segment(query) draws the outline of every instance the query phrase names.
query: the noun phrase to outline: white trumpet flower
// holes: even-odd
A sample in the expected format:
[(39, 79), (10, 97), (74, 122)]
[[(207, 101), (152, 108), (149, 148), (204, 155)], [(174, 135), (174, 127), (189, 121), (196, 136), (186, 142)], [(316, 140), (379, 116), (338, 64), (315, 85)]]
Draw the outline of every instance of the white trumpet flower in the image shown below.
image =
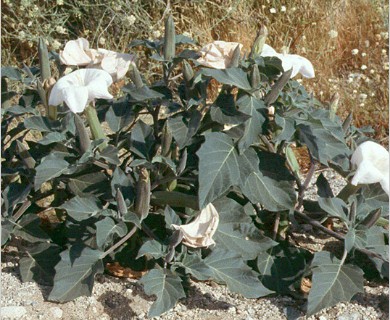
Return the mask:
[(351, 163), (358, 167), (351, 182), (352, 185), (378, 183), (380, 183), (384, 191), (389, 195), (389, 152), (383, 146), (371, 141), (366, 141), (358, 146), (354, 152), (351, 159)]
[(215, 41), (203, 47), (200, 51), (201, 57), (197, 60), (201, 65), (217, 69), (225, 69), (230, 67), (234, 52), (238, 45), (242, 50), (243, 45), (235, 42)]
[(112, 78), (108, 72), (98, 69), (79, 69), (59, 79), (55, 84), (51, 90), (48, 103), (53, 106), (56, 106), (64, 102), (73, 113), (78, 113), (83, 112), (89, 102), (98, 99), (111, 99), (114, 97), (108, 92), (108, 88), (112, 83)]

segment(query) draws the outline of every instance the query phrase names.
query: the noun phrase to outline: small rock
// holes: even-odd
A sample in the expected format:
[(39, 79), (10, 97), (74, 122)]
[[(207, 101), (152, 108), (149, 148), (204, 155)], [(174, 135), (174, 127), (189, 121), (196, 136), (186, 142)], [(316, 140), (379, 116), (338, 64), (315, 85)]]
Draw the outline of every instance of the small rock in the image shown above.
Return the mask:
[(5, 317), (11, 318), (12, 319), (16, 319), (20, 318), (27, 313), (27, 311), (25, 307), (19, 306), (8, 306), (6, 307), (1, 307), (1, 314), (2, 318)]
[(356, 312), (355, 313), (349, 314), (343, 314), (338, 317), (337, 316), (337, 320), (361, 320), (362, 318), (360, 314)]
[(51, 313), (53, 317), (57, 319), (61, 319), (63, 315), (63, 310), (57, 307), (52, 307), (50, 310)]
[(328, 320), (327, 317), (326, 317), (322, 315), (322, 316), (319, 317), (319, 320)]
[(228, 312), (234, 314), (238, 311), (237, 310), (234, 306), (230, 306), (232, 307), (229, 307)]

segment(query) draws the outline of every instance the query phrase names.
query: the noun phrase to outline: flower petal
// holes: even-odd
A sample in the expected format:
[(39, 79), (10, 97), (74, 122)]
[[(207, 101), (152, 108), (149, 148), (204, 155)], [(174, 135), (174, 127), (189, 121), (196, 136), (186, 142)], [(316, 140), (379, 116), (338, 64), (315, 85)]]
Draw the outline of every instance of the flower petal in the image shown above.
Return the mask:
[(82, 66), (87, 65), (91, 62), (91, 58), (87, 55), (86, 51), (89, 50), (89, 44), (87, 40), (83, 38), (79, 38), (76, 40), (72, 40), (67, 42), (63, 51), (60, 51), (60, 59), (63, 64), (68, 65), (73, 65)]
[(279, 54), (270, 46), (266, 44), (264, 44), (261, 52), (261, 56), (267, 57), (276, 56)]
[(239, 45), (242, 50), (243, 45), (235, 42), (215, 41), (208, 44), (203, 47), (200, 51), (202, 56), (197, 60), (199, 64), (217, 69), (225, 69), (230, 66), (233, 56), (235, 48)]
[(88, 91), (87, 87), (81, 86), (70, 86), (62, 90), (62, 94), (64, 98), (64, 101), (72, 112), (74, 113), (78, 113), (83, 112), (88, 102)]

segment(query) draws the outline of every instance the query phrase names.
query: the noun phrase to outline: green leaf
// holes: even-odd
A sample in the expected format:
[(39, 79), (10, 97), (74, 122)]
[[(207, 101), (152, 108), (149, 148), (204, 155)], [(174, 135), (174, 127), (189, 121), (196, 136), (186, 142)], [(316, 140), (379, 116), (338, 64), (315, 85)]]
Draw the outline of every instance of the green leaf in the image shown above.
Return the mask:
[(1, 67), (1, 77), (5, 77), (15, 81), (22, 81), (22, 73), (20, 70), (20, 69), (13, 67), (7, 66), (5, 67)]
[(348, 219), (345, 212), (347, 212), (347, 207), (345, 203), (342, 199), (338, 198), (320, 198), (322, 197), (318, 198), (318, 203), (322, 210), (323, 210), (328, 213), (331, 217), (336, 217), (341, 219), (343, 221), (347, 223)]
[(324, 198), (332, 198), (334, 197), (333, 192), (327, 180), (323, 174), (322, 172), (318, 177), (316, 181), (317, 190), (319, 197)]
[(199, 206), (201, 210), (209, 203), (221, 196), (228, 191), (230, 187), (237, 183), (239, 176), (238, 154), (231, 139), (226, 135), (222, 133), (206, 133), (205, 136), (206, 140), (198, 151), (197, 154), (199, 158)]
[(102, 260), (101, 261), (102, 252), (88, 247), (78, 245), (74, 245), (61, 253), (61, 261), (55, 266), (56, 273), (54, 280), (54, 285), (49, 295), (48, 301), (65, 302), (70, 301), (80, 296), (91, 296), (93, 287), (95, 274), (104, 272)]
[(330, 253), (325, 251), (315, 253), (314, 258), (311, 265), (314, 269), (313, 270), (312, 286), (308, 298), (308, 315), (312, 315), (324, 308), (327, 308), (335, 305), (339, 302), (346, 301), (350, 301), (355, 294), (359, 292), (363, 292), (363, 271), (357, 267), (352, 265), (342, 265), (340, 260), (334, 257), (332, 258)]
[(122, 88), (123, 89), (121, 90), (129, 94), (131, 98), (129, 99), (139, 102), (141, 102), (153, 99), (160, 99), (164, 97), (164, 95), (156, 91), (152, 90), (148, 87), (145, 84), (144, 86), (140, 88), (136, 88), (135, 86), (131, 85), (127, 85)]
[(366, 235), (365, 231), (361, 230), (357, 230), (353, 228), (350, 228), (345, 236), (344, 245), (345, 243), (345, 249), (349, 252), (354, 248), (364, 248), (366, 244)]
[(16, 205), (25, 201), (30, 193), (31, 189), (31, 184), (23, 184), (14, 182), (7, 185), (2, 193), (2, 198), (4, 201), (5, 210), (8, 211), (8, 214), (11, 215), (15, 205)]
[(164, 214), (166, 226), (168, 228), (174, 229), (171, 226), (173, 225), (171, 224), (180, 225), (182, 224), (180, 219), (176, 212), (168, 205), (167, 204), (164, 210)]
[(243, 261), (239, 254), (223, 249), (218, 249), (218, 247), (212, 251), (212, 252), (204, 261), (208, 267), (213, 271), (214, 279), (218, 282), (222, 282), (227, 284), (229, 290), (241, 294), (247, 298), (258, 298), (272, 293), (273, 292), (264, 287), (258, 278), (258, 274), (251, 270)]
[(182, 286), (180, 277), (179, 277), (168, 270), (157, 269), (153, 269), (140, 279), (139, 283), (143, 285), (145, 293), (148, 295), (154, 295), (158, 298), (152, 305), (148, 313), (148, 317), (152, 317), (159, 316), (165, 312), (173, 308), (178, 300), (185, 297), (185, 293)]
[(48, 134), (44, 136), (41, 140), (38, 141), (38, 143), (44, 145), (48, 145), (52, 143), (61, 142), (66, 140), (67, 138), (65, 134), (57, 132), (49, 132)]
[(112, 242), (114, 235), (118, 235), (119, 237), (123, 237), (127, 234), (127, 229), (126, 224), (122, 222), (117, 224), (115, 222), (112, 218), (108, 217), (95, 223), (96, 229), (96, 240), (98, 248), (104, 250), (107, 246), (112, 244)]
[(110, 107), (105, 116), (105, 119), (108, 124), (110, 128), (113, 132), (117, 132), (122, 130), (131, 123), (134, 119), (134, 114), (132, 109), (127, 101), (115, 103)]
[(253, 260), (261, 253), (278, 244), (269, 238), (262, 235), (259, 230), (253, 223), (250, 217), (246, 215), (244, 207), (233, 200), (228, 198), (222, 198), (213, 203), (219, 214), (220, 218), (217, 230), (214, 236), (216, 243), (226, 249), (241, 255), (244, 260)]
[(174, 117), (170, 117), (168, 120), (168, 126), (172, 134), (180, 149), (181, 149), (190, 144), (192, 138), (198, 130), (201, 122), (202, 116), (198, 110), (195, 110), (189, 114), (189, 119), (188, 119), (180, 114)]
[(201, 72), (204, 76), (208, 76), (213, 78), (219, 82), (223, 84), (231, 85), (250, 92), (252, 88), (248, 80), (247, 74), (240, 68), (233, 68), (223, 69), (223, 70), (203, 68)]
[(95, 173), (90, 173), (82, 175), (77, 177), (71, 178), (69, 180), (68, 186), (73, 193), (78, 196), (83, 197), (87, 197), (91, 195), (99, 196), (103, 194), (107, 191), (108, 184), (108, 180), (105, 174), (101, 172), (93, 172)]
[(262, 127), (265, 121), (264, 117), (259, 111), (259, 109), (265, 108), (264, 102), (253, 97), (248, 95), (243, 95), (237, 102), (240, 111), (250, 116), (250, 117), (245, 123), (245, 128), (243, 137), (239, 140), (238, 144), (238, 148), (241, 154), (251, 145), (258, 140), (259, 135), (262, 131)]
[(28, 118), (24, 120), (24, 125), (26, 129), (35, 130), (42, 132), (50, 132), (52, 131), (50, 123), (47, 117), (37, 116), (31, 116), (33, 117), (28, 117)]
[(286, 294), (292, 291), (288, 287), (301, 278), (306, 269), (306, 256), (309, 254), (303, 249), (292, 247), (285, 247), (281, 245), (273, 248), (269, 252), (264, 252), (259, 255), (257, 259), (257, 267), (261, 275), (260, 280), (267, 288), (281, 294)]
[(107, 145), (99, 154), (98, 156), (99, 160), (101, 158), (105, 159), (108, 163), (115, 165), (119, 165), (120, 164), (119, 155), (118, 157), (119, 150), (115, 147), (111, 145)]
[(53, 280), (55, 273), (55, 265), (59, 262), (60, 258), (59, 254), (60, 252), (60, 247), (54, 244), (48, 243), (41, 243), (33, 247), (30, 247), (26, 253), (27, 257), (21, 258), (19, 262), (19, 268), (22, 281), (25, 282), (34, 281), (40, 284), (53, 285)]
[(240, 112), (236, 107), (234, 95), (221, 92), (212, 106), (210, 110), (210, 115), (212, 120), (221, 124), (226, 124), (237, 125), (242, 123), (249, 119), (250, 115)]
[(68, 162), (60, 158), (53, 154), (45, 158), (36, 168), (36, 174), (34, 183), (34, 187), (37, 192), (43, 183), (52, 179), (58, 177), (63, 173), (67, 171), (69, 164)]
[(140, 157), (146, 159), (150, 159), (151, 154), (153, 150), (154, 144), (154, 140), (155, 140), (152, 127), (148, 125), (141, 121), (138, 121), (134, 127), (131, 133), (131, 146), (130, 150), (136, 154)]
[(211, 278), (213, 274), (211, 270), (200, 257), (196, 254), (190, 254), (187, 252), (181, 255), (181, 257), (180, 261), (174, 263), (174, 266), (177, 266), (185, 268), (186, 273), (188, 273), (195, 277), (198, 280), (203, 281), (207, 280)]
[(98, 199), (92, 196), (84, 198), (77, 196), (62, 204), (59, 208), (66, 210), (69, 216), (70, 216), (77, 221), (82, 221), (94, 216), (102, 210), (99, 203)]
[(166, 255), (167, 251), (167, 246), (166, 246), (155, 240), (147, 240), (141, 247), (136, 258), (137, 259), (145, 255), (148, 255), (154, 258), (154, 259), (158, 259)]
[(15, 223), (10, 221), (9, 219), (6, 219), (2, 217), (1, 220), (1, 246), (5, 245), (10, 238), (15, 226)]
[(40, 228), (41, 222), (40, 218), (34, 214), (24, 214), (20, 220), (18, 220), (17, 225), (13, 232), (14, 236), (20, 237), (29, 242), (33, 243), (40, 242), (44, 242), (50, 240), (49, 236)]
[(279, 116), (276, 112), (275, 115), (275, 122), (278, 128), (278, 130), (276, 133), (276, 137), (274, 138), (275, 142), (290, 141), (291, 141), (296, 129), (295, 128), (295, 121), (289, 117), (285, 117)]

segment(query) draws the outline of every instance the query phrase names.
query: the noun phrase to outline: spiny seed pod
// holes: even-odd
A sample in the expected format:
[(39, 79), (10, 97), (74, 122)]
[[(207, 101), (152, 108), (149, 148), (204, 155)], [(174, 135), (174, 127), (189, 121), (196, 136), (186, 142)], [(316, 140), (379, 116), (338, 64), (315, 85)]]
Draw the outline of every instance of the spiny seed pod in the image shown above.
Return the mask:
[(330, 119), (333, 120), (334, 120), (336, 113), (338, 109), (339, 102), (340, 96), (338, 92), (336, 92), (332, 97), (329, 105), (330, 115)]
[(345, 133), (346, 133), (351, 124), (353, 119), (353, 115), (352, 110), (344, 121), (342, 125), (343, 131)]
[(182, 154), (179, 164), (177, 168), (177, 175), (180, 175), (184, 170), (186, 166), (187, 160), (187, 149), (184, 149), (182, 153)]
[(164, 44), (164, 58), (167, 62), (168, 61), (172, 60), (175, 55), (175, 28), (173, 18), (171, 14), (169, 14), (169, 15), (165, 21), (165, 25)]
[(89, 148), (91, 144), (91, 141), (84, 123), (83, 119), (77, 114), (75, 114), (75, 125), (78, 136), (80, 146), (81, 154), (84, 154)]
[(251, 69), (250, 72), (250, 79), (252, 88), (258, 88), (260, 84), (261, 80), (259, 69), (257, 65), (255, 64), (253, 64)]
[(379, 208), (379, 209), (371, 211), (367, 216), (368, 217), (365, 217), (361, 223), (363, 225), (368, 228), (371, 228), (378, 220), (381, 216), (381, 208)]
[(264, 44), (265, 44), (268, 33), (268, 32), (267, 28), (263, 25), (262, 25), (259, 30), (257, 34), (256, 38), (252, 46), (250, 56), (252, 58), (256, 55), (260, 55), (262, 51)]
[(189, 84), (194, 76), (194, 74), (193, 70), (191, 66), (187, 61), (183, 60), (183, 74), (186, 84)]
[(135, 212), (141, 221), (146, 218), (149, 212), (151, 189), (149, 174), (148, 170), (145, 168), (140, 168), (139, 171), (139, 179), (137, 183), (136, 192), (135, 208)]
[(238, 67), (239, 65), (240, 60), (240, 56), (241, 52), (240, 45), (237, 45), (233, 53), (232, 60), (231, 59), (230, 67)]
[(35, 166), (36, 162), (32, 157), (28, 150), (23, 143), (18, 140), (17, 141), (17, 146), (19, 155), (22, 159), (23, 163), (25, 164), (28, 169), (33, 169)]
[(138, 90), (144, 86), (144, 84), (142, 80), (141, 76), (137, 68), (134, 64), (131, 64), (130, 69), (130, 77), (132, 81)]
[(51, 78), (50, 64), (49, 60), (48, 51), (46, 44), (43, 38), (39, 37), (38, 49), (39, 61), (40, 65), (41, 77), (42, 82), (47, 79)]
[(172, 135), (171, 131), (168, 126), (168, 122), (166, 121), (163, 127), (161, 139), (161, 153), (164, 157), (168, 156), (169, 153), (171, 148), (172, 139)]
[(116, 199), (118, 211), (121, 216), (123, 216), (128, 213), (127, 206), (122, 193), (120, 189), (121, 188), (117, 188), (116, 193)]

